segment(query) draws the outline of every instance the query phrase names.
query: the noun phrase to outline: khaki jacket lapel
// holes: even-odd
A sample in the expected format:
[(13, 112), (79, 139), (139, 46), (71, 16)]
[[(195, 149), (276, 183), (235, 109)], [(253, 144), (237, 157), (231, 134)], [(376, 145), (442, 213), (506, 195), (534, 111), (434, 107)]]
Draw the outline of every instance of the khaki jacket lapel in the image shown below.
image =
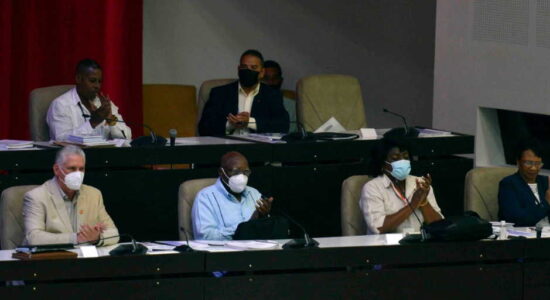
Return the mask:
[(61, 220), (65, 227), (65, 232), (73, 232), (72, 226), (65, 205), (64, 201), (61, 196), (56, 182), (53, 181), (57, 179), (51, 179), (47, 184), (47, 188), (49, 196), (55, 207)]
[[(83, 186), (80, 191), (76, 207), (77, 223), (77, 228), (80, 228), (81, 225), (86, 224), (87, 224), (87, 220), (89, 213), (89, 211), (90, 207), (86, 205), (87, 201), (86, 196), (87, 198), (87, 193), (85, 192)], [(96, 224), (91, 224), (94, 225)]]

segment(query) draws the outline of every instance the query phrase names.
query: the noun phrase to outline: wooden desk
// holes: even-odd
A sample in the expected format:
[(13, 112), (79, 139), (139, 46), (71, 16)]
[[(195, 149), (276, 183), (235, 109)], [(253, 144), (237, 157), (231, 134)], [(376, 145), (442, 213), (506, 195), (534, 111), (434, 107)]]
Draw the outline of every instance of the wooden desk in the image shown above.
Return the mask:
[[(148, 255), (132, 257), (106, 257), (52, 261), (10, 261), (11, 251), (0, 251), (0, 280), (26, 280), (24, 286), (0, 287), (0, 297), (25, 298), (57, 298), (67, 296), (93, 298), (169, 299), (173, 298), (214, 299), (249, 299), (253, 298), (272, 299), (351, 299), (415, 299), (419, 298), (472, 299), (544, 299), (549, 294), (548, 267), (550, 260), (550, 239), (435, 243), (408, 245), (396, 245), (397, 235), (318, 238), (320, 249), (246, 251), (211, 253), (193, 253)], [(212, 271), (226, 271), (224, 276), (216, 278)], [(106, 254), (110, 248), (102, 248), (102, 254)]]

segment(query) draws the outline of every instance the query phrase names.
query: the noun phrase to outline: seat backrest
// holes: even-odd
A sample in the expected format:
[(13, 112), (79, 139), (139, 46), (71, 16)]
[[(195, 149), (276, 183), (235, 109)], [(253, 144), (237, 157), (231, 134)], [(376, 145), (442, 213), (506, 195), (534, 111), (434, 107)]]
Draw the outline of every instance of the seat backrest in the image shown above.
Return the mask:
[(196, 87), (191, 85), (153, 84), (143, 84), (143, 123), (151, 126), (156, 133), (165, 137), (169, 136), (168, 131), (176, 128), (178, 137), (195, 136), (195, 127), (197, 122), (196, 91)]
[(342, 184), (341, 197), (341, 227), (343, 236), (362, 235), (366, 234), (367, 230), (363, 214), (360, 208), (359, 203), (362, 188), (371, 178), (366, 175), (354, 175), (344, 180)]
[(315, 130), (332, 117), (335, 117), (343, 126), (346, 130), (356, 130), (367, 126), (361, 89), (358, 79), (354, 77), (345, 75), (315, 75), (302, 78), (297, 82), (297, 93), (298, 97), (297, 106), (297, 118), (309, 132)]
[(2, 250), (13, 249), (22, 244), (25, 235), (24, 228), (24, 222), (22, 213), (24, 196), (27, 192), (39, 186), (37, 185), (26, 185), (22, 186), (16, 186), (5, 189), (0, 196), (0, 244)]
[(49, 129), (46, 120), (47, 111), (52, 101), (70, 89), (74, 87), (74, 85), (57, 85), (48, 87), (38, 88), (31, 91), (29, 99), (29, 118), (31, 138), (35, 141), (50, 141)]
[[(192, 240), (194, 237), (192, 223), (192, 218), (191, 213), (194, 201), (197, 193), (202, 189), (208, 186), (212, 185), (216, 182), (217, 178), (206, 178), (202, 179), (196, 179), (184, 181), (179, 187), (178, 200), (178, 222), (179, 228), (183, 228), (187, 234), (188, 239)], [(180, 240), (185, 240), (186, 238), (184, 233), (180, 230), (178, 230)]]
[(200, 120), (204, 106), (208, 99), (212, 88), (228, 84), (237, 80), (238, 79), (214, 79), (212, 80), (208, 80), (203, 82), (200, 86), (197, 101), (197, 125)]
[(283, 97), (290, 99), (295, 100), (297, 99), (297, 95), (295, 91), (291, 90), (281, 90)]
[(489, 221), (498, 221), (498, 193), (499, 183), (503, 178), (516, 172), (518, 168), (512, 167), (479, 167), (471, 170), (466, 174), (465, 183), (465, 195), (464, 204), (465, 210), (471, 210), (477, 212), (480, 216), (482, 218)]

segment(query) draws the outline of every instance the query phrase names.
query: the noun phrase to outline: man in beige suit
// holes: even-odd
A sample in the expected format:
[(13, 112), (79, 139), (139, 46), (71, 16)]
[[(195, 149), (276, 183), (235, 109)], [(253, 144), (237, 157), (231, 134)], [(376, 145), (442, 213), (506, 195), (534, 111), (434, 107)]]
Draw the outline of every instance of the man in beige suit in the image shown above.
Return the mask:
[(23, 211), (25, 230), (25, 244), (32, 245), (66, 243), (84, 243), (97, 244), (98, 246), (114, 244), (118, 242), (119, 238), (108, 238), (119, 234), (114, 223), (106, 211), (104, 206), (101, 192), (96, 188), (82, 184), (85, 168), (85, 155), (81, 148), (74, 146), (66, 146), (57, 153), (53, 169), (55, 176), (38, 187), (25, 194)]

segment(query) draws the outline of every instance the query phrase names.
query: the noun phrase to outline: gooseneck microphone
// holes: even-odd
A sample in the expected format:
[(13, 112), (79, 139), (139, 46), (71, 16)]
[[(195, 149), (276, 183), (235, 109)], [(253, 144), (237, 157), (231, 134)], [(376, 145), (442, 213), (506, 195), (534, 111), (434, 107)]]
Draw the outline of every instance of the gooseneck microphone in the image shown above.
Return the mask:
[(411, 205), (409, 201), (407, 201), (407, 204), (408, 206), (411, 210), (415, 217), (418, 221), (420, 225), (421, 240), (419, 241), (423, 242), (428, 240), (428, 236), (424, 227), (424, 224), (420, 219), (416, 213), (414, 208)]
[(386, 113), (391, 114), (400, 118), (401, 118), (404, 125), (401, 129), (401, 127), (394, 128), (384, 134), (384, 137), (398, 137), (402, 136), (407, 137), (417, 137), (419, 133), (417, 129), (413, 127), (409, 127), (405, 117), (402, 115), (384, 108), (383, 107), (383, 112)]
[(282, 140), (289, 142), (304, 140), (308, 140), (313, 139), (313, 134), (310, 132), (308, 132), (300, 121), (293, 121), (289, 123), (296, 123), (297, 127), (298, 130), (287, 134), (282, 137)]
[(175, 146), (175, 140), (177, 136), (177, 130), (175, 129), (170, 129), (168, 133), (169, 133), (170, 141), (170, 145), (171, 147)]
[(286, 243), (281, 247), (284, 249), (291, 249), (314, 248), (318, 248), (319, 243), (315, 240), (311, 238), (310, 237), (305, 228), (298, 222), (283, 211), (280, 209), (278, 209), (279, 213), (280, 213), (286, 218), (294, 224), (298, 226), (303, 233), (304, 237), (302, 238), (297, 239), (293, 239)]
[[(428, 240), (428, 235), (424, 227), (424, 224), (420, 219), (416, 213), (415, 210), (407, 199), (405, 198), (408, 201), (405, 201), (407, 205), (412, 212), (412, 213), (420, 224), (420, 231), (421, 235), (420, 238), (420, 242), (423, 242)], [(390, 184), (394, 185), (394, 189), (396, 189), (394, 184), (393, 182)]]
[(183, 232), (185, 237), (186, 243), (185, 245), (181, 245), (177, 246), (173, 249), (174, 251), (183, 252), (194, 252), (196, 251), (192, 248), (191, 248), (186, 230), (182, 227), (178, 228)]

